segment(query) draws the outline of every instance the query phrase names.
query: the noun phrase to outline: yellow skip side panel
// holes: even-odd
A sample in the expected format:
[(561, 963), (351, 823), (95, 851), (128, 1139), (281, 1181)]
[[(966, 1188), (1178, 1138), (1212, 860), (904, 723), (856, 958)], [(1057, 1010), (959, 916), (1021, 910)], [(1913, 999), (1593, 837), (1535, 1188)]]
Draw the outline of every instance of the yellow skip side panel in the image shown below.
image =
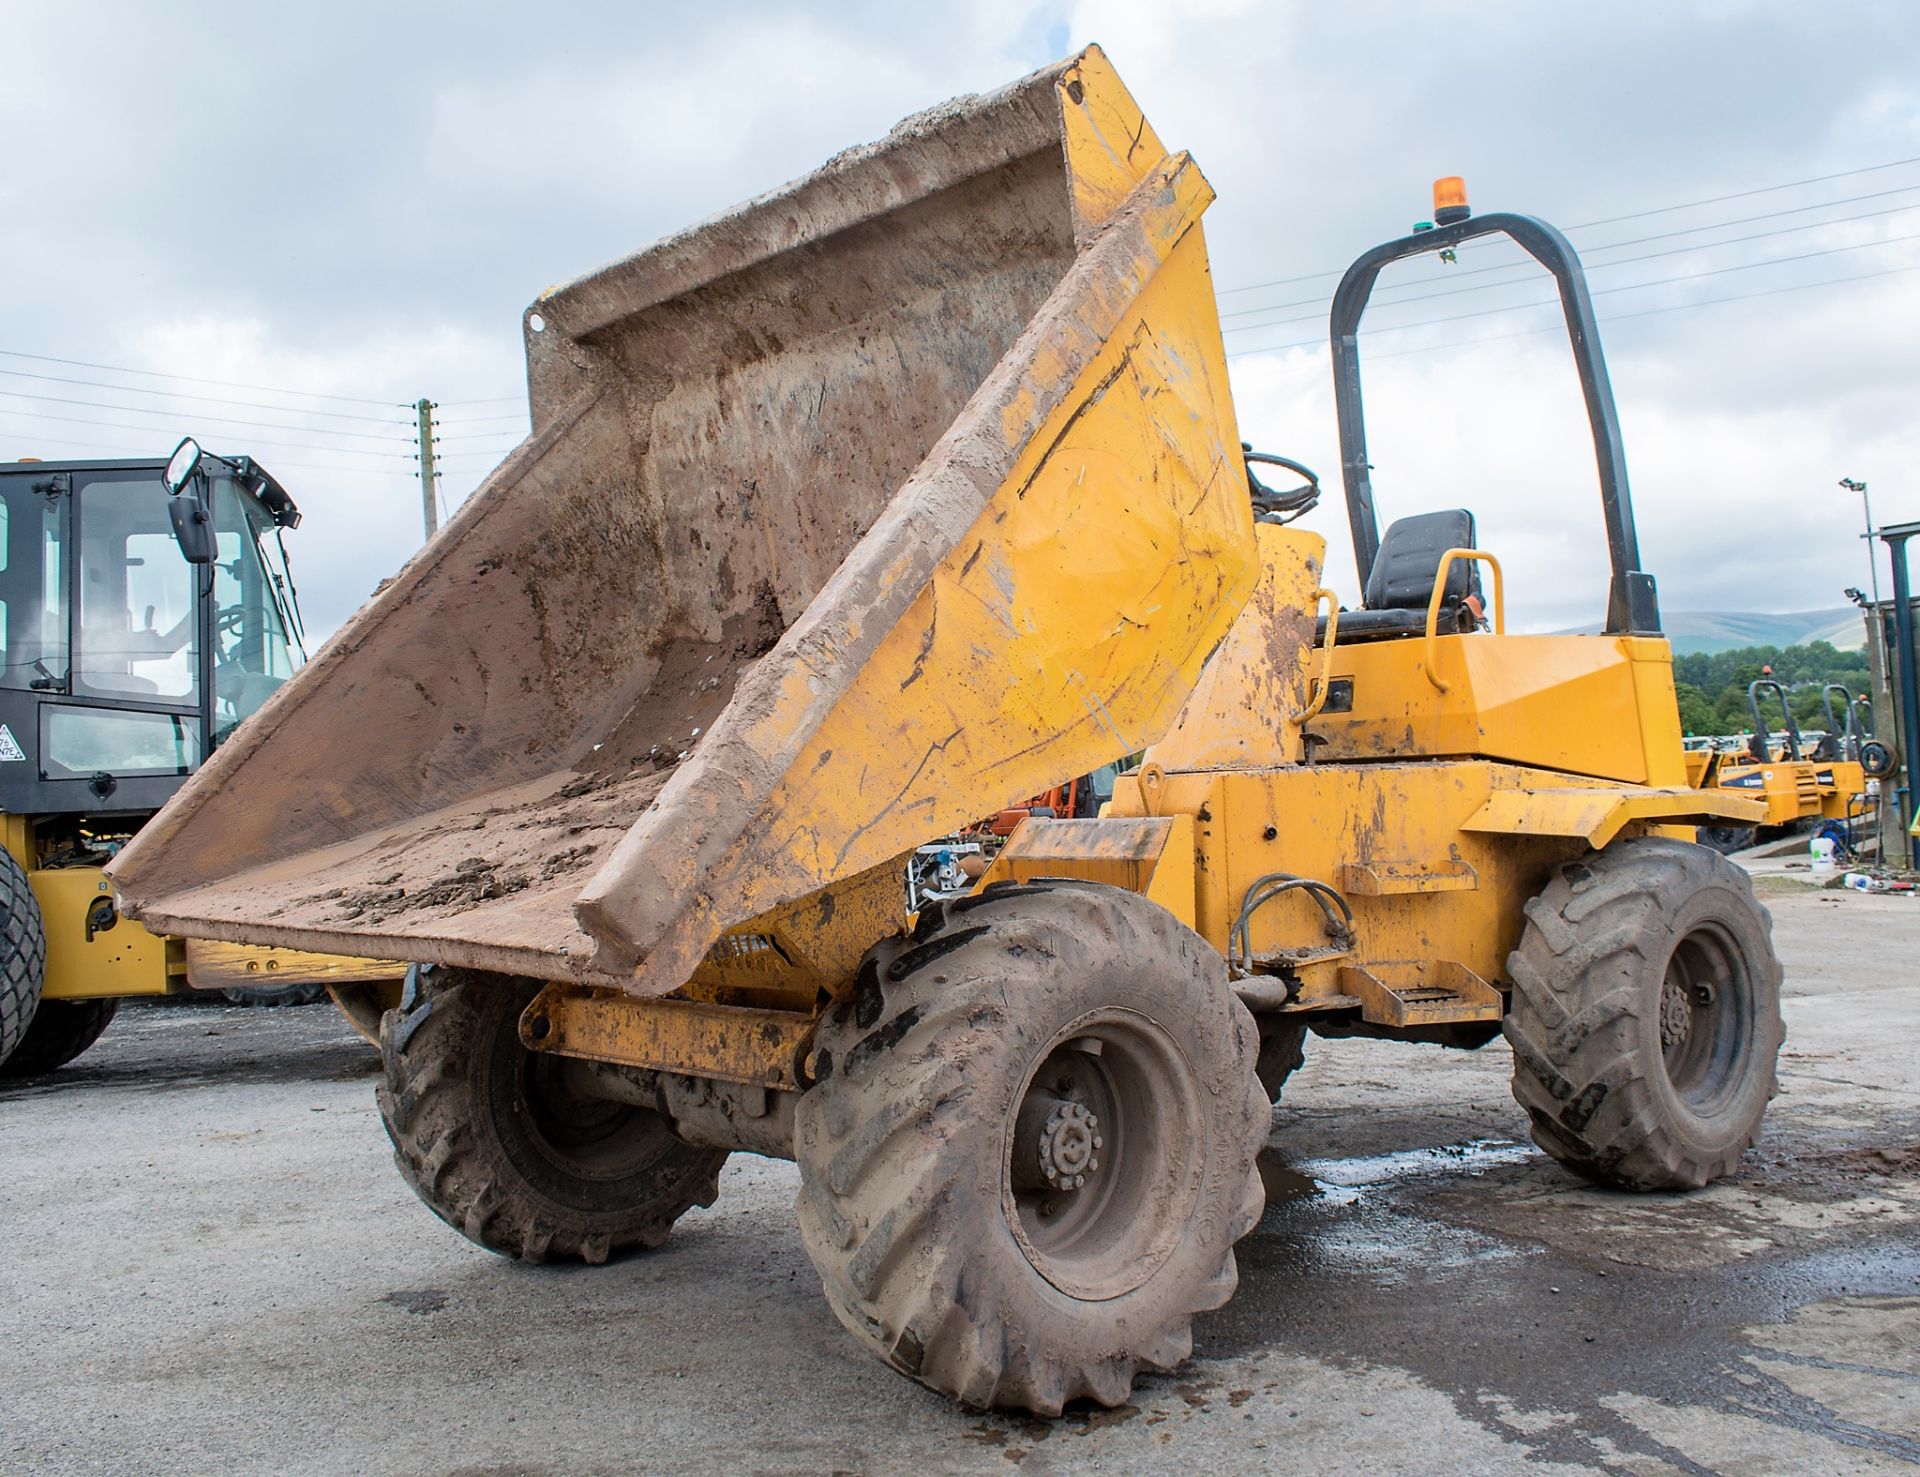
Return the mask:
[[(1142, 748), (1166, 727), (1250, 582), (1246, 503), (1219, 494), (1243, 485), (1218, 342), (1172, 343), (1155, 325), (1210, 322), (1200, 303), (1214, 291), (1197, 231), (1172, 254), (1082, 378), (1092, 387), (1030, 443), (1002, 494), (951, 555), (775, 793), (780, 830), (807, 869), (832, 876), (843, 864), (839, 855), (817, 850), (809, 817), (819, 810), (872, 817), (862, 849), (884, 836), (881, 851), (932, 833), (939, 803), (960, 787), (999, 796), (1035, 788), (1061, 773), (1064, 756), (1078, 752), (1113, 757)], [(1000, 651), (996, 666), (982, 669), (969, 658), (981, 646)]]
[[(999, 432), (1019, 452), (981, 512), (797, 753), (750, 833), (702, 882), (701, 895), (644, 963), (635, 990), (657, 994), (681, 984), (721, 927), (922, 842), (991, 805), (1143, 748), (1164, 733), (1252, 590), (1256, 575), (1250, 510), (1199, 216), (1213, 196), (1196, 169), (1183, 158), (1170, 160), (1131, 197), (1140, 234), (1105, 238), (1055, 295), (1060, 320), (1031, 332), (1032, 357), (999, 411)], [(814, 677), (804, 663), (793, 668), (779, 711), (804, 712)], [(705, 900), (725, 891), (733, 917), (715, 917)], [(1085, 359), (1066, 352), (1076, 345), (1095, 345)], [(581, 906), (603, 906), (591, 889)]]
[(1094, 45), (1063, 73), (1059, 85), (1066, 98), (1061, 111), (1063, 150), (1072, 193), (1077, 238), (1084, 242), (1120, 208), (1139, 181), (1161, 162), (1167, 151), (1102, 51)]

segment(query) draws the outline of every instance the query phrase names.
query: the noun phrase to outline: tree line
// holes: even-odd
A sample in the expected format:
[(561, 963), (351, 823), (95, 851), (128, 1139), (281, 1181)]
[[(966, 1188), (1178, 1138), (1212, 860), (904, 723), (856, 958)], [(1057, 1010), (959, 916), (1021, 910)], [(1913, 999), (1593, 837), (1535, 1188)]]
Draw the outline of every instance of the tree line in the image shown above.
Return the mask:
[[(1748, 700), (1748, 684), (1769, 674), (1786, 688), (1796, 722), (1803, 730), (1827, 727), (1821, 692), (1827, 683), (1841, 683), (1857, 696), (1870, 694), (1870, 668), (1865, 650), (1841, 651), (1825, 640), (1785, 647), (1760, 646), (1674, 657), (1674, 668), (1682, 731), (1690, 736), (1734, 734), (1752, 729)], [(1780, 728), (1779, 705), (1770, 692), (1761, 694), (1761, 713), (1770, 729)], [(1837, 694), (1834, 711), (1839, 715)]]

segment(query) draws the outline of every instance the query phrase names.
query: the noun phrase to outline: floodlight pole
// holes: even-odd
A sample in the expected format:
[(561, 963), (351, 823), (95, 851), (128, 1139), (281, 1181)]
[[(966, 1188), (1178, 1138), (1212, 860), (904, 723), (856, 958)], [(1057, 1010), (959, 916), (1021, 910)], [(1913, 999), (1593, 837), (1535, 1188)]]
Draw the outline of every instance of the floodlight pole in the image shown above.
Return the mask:
[[(1904, 811), (1896, 811), (1903, 834), (1913, 825), (1916, 804), (1920, 804), (1920, 691), (1920, 661), (1916, 661), (1916, 638), (1911, 584), (1909, 576), (1908, 541), (1920, 532), (1920, 523), (1896, 524), (1881, 532), (1882, 540), (1888, 545), (1893, 583), (1893, 634), (1898, 677), (1892, 685), (1898, 707), (1899, 736), (1904, 750), (1904, 787), (1907, 803)], [(1907, 840), (1909, 866), (1920, 860), (1916, 853), (1918, 842)]]
[(1865, 531), (1862, 537), (1866, 542), (1869, 559), (1870, 583), (1870, 593), (1876, 610), (1880, 600), (1877, 581), (1877, 562), (1873, 546), (1874, 530), (1867, 483), (1843, 476), (1838, 485), (1845, 489), (1859, 492), (1862, 498), (1865, 523)]

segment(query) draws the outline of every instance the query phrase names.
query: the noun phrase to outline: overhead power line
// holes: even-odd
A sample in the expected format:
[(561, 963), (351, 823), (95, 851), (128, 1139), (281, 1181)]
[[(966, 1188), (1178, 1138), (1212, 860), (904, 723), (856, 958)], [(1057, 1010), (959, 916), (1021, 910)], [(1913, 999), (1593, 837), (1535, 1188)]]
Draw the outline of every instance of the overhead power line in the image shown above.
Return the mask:
[[(1710, 306), (1882, 278), (1920, 270), (1920, 262), (1914, 264), (1807, 283), (1799, 283), (1604, 316), (1597, 316), (1600, 323), (1605, 324)], [(1565, 331), (1562, 323), (1539, 328), (1469, 338), (1396, 350), (1368, 353), (1368, 362), (1409, 355)], [(1324, 347), (1326, 339), (1314, 339), (1295, 343), (1237, 351), (1226, 355), (1230, 361), (1295, 348)], [(1489, 312), (1519, 311), (1521, 306)], [(1460, 317), (1477, 317), (1485, 314), (1475, 313)], [(1434, 322), (1458, 320), (1428, 320)]]
[[(1795, 284), (1712, 298), (1681, 304), (1674, 304), (1611, 315), (1599, 321), (1606, 323), (1614, 323), (1700, 307), (1712, 306), (1899, 275), (1920, 270), (1920, 263), (1802, 284)], [(1427, 345), (1369, 355), (1372, 360), (1400, 357), (1464, 345), (1563, 332), (1565, 326), (1557, 324), (1537, 329), (1470, 339), (1447, 344)]]
[[(318, 446), (305, 443), (271, 440), (249, 436), (245, 438), (247, 446), (267, 446), (410, 461), (414, 459), (412, 454), (336, 445)], [(6, 414), (35, 420), (94, 426), (143, 433), (161, 433), (163, 428), (89, 418), (67, 416), (49, 412), (7, 409)]]
[[(1658, 256), (1710, 251), (1718, 248), (1771, 237), (1821, 229), (1871, 219), (1920, 208), (1919, 202), (1872, 211), (1737, 237), (1602, 262), (1584, 261), (1588, 270), (1597, 270)], [(1808, 211), (1920, 191), (1917, 185), (1782, 211), (1761, 214), (1583, 248), (1583, 258), (1598, 253), (1782, 217)], [(1448, 281), (1496, 273), (1536, 273), (1540, 268), (1531, 256), (1522, 255), (1518, 259), (1465, 269), (1447, 268), (1444, 275)], [(1331, 293), (1221, 313), (1222, 321), (1297, 307), (1331, 303)], [(1390, 292), (1405, 292), (1425, 284), (1424, 280), (1382, 285), (1375, 296)], [(1471, 288), (1453, 288), (1446, 291), (1468, 291), (1515, 284), (1509, 282), (1478, 285)], [(1416, 297), (1400, 297), (1391, 302), (1382, 302), (1381, 306), (1394, 306), (1400, 302), (1420, 300)], [(1233, 333), (1254, 324), (1225, 330)], [(1505, 245), (1509, 243), (1496, 240), (1487, 244)]]
[(4, 397), (162, 417), (176, 424), (188, 422), (217, 423), (255, 429), (275, 429), (411, 445), (414, 438), (356, 431), (344, 431), (326, 427), (303, 426), (272, 422), (262, 422), (215, 415), (198, 411), (148, 407), (111, 402), (44, 395), (26, 391), (0, 389), (0, 395)]
[(1920, 163), (1920, 155), (1773, 185), (1757, 187), (1689, 202), (1683, 202), (1581, 223), (1568, 229), (1584, 229), (1740, 199), (1802, 187)]
[[(1681, 277), (1656, 277), (1648, 282), (1622, 282), (1612, 288), (1594, 288), (1593, 298), (1604, 298), (1616, 292), (1637, 292), (1642, 288), (1660, 288), (1681, 282), (1695, 282), (1704, 277), (1720, 277), (1761, 267), (1779, 267), (1791, 261), (1810, 261), (1814, 257), (1861, 251), (1870, 246), (1896, 246), (1909, 240), (1920, 240), (1920, 229), (1905, 236), (1890, 236), (1877, 242), (1863, 242), (1858, 246), (1835, 246), (1823, 252), (1808, 252), (1790, 257), (1773, 257), (1768, 261), (1748, 261), (1739, 267), (1718, 267), (1704, 273), (1687, 273)], [(1559, 298), (1540, 298), (1529, 303), (1508, 303), (1503, 307), (1478, 307), (1470, 313), (1451, 313), (1439, 319), (1420, 319), (1373, 330), (1379, 334), (1397, 334), (1411, 328), (1430, 328), (1439, 323), (1462, 323), (1467, 319), (1483, 319), (1498, 313), (1521, 313), (1533, 307), (1559, 307)], [(1268, 350), (1301, 350), (1326, 341), (1319, 338), (1305, 338), (1296, 344), (1273, 344)]]
[[(1711, 269), (1665, 278), (1592, 289), (1590, 295), (1597, 297), (1654, 287), (1694, 282), (1704, 278), (1786, 264), (1864, 249), (1920, 240), (1918, 232), (1871, 242), (1839, 247)], [(1560, 300), (1556, 297), (1523, 303), (1504, 305), (1377, 328), (1370, 331), (1376, 333), (1399, 332), (1474, 318), (1559, 305)], [(1287, 344), (1262, 346), (1245, 352), (1275, 352), (1292, 348), (1313, 346), (1325, 341), (1317, 338)]]
[(135, 368), (91, 361), (83, 361), (0, 348), (0, 356), (162, 379), (186, 383), (210, 384), (215, 386), (347, 403), (386, 407), (405, 408), (401, 403), (363, 397), (347, 396), (315, 391), (288, 389)]
[[(1637, 262), (1665, 258), (1798, 233), (1823, 226), (1841, 224), (1920, 209), (1920, 204), (1910, 204), (1826, 222), (1753, 233), (1719, 242), (1638, 254), (1613, 261), (1589, 264), (1588, 270), (1613, 268)], [(1400, 298), (1380, 306), (1389, 307), (1463, 294), (1519, 286), (1526, 278), (1452, 287)], [(1311, 321), (1325, 316), (1324, 311), (1225, 328), (1227, 334), (1251, 332), (1293, 323)], [(1705, 275), (1804, 259), (1800, 256), (1766, 258), (1694, 274)], [(1831, 249), (1837, 251), (1863, 249), (1883, 242), (1852, 243)], [(1303, 300), (1297, 303), (1279, 304), (1258, 311), (1274, 311), (1318, 300)], [(1906, 240), (1911, 237), (1892, 237), (1882, 241)], [(1621, 290), (1611, 287), (1597, 291)], [(1475, 271), (1490, 271), (1494, 268), (1482, 268)]]
[[(1920, 155), (1778, 184), (1763, 186), (1716, 196), (1650, 208), (1646, 210), (1584, 222), (1562, 228), (1569, 233), (1611, 224), (1746, 198), (1920, 163)], [(1343, 276), (1347, 268), (1339, 268), (1218, 290), (1218, 296), (1228, 296), (1325, 278)]]
[[(31, 442), (36, 446), (51, 444), (92, 452), (115, 452), (131, 454), (127, 459), (144, 459), (159, 460), (163, 453), (152, 451), (149, 446), (130, 446), (118, 442), (49, 436), (30, 430), (0, 432), (7, 437)], [(396, 477), (413, 478), (413, 472), (387, 468), (354, 468), (284, 461), (276, 458), (273, 463), (274, 469), (287, 468), (363, 476)]]
[(307, 410), (296, 407), (230, 399), (51, 375), (22, 370), (0, 369), (0, 375), (66, 385), (112, 390), (124, 394), (139, 394), (245, 408), (261, 409), (284, 414), (289, 413), (386, 425), (404, 425), (408, 423), (392, 417), (378, 417), (333, 411)]
[(531, 418), (525, 410), (516, 414), (479, 417), (454, 417), (447, 423), (456, 425), (469, 426), (497, 424), (528, 424)]

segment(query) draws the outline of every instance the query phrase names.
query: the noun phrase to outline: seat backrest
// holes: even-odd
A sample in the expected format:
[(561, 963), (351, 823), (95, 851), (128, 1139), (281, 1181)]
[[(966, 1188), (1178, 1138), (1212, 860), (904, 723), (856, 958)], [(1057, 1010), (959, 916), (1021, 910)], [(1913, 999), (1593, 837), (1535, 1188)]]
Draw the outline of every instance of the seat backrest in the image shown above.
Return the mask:
[[(1449, 548), (1475, 548), (1475, 523), (1472, 513), (1464, 509), (1452, 509), (1411, 516), (1397, 520), (1387, 528), (1365, 586), (1364, 605), (1367, 609), (1400, 609), (1425, 610), (1431, 597), (1441, 558)], [(1478, 563), (1462, 559), (1453, 564), (1448, 574), (1445, 604), (1456, 605), (1479, 592)]]

